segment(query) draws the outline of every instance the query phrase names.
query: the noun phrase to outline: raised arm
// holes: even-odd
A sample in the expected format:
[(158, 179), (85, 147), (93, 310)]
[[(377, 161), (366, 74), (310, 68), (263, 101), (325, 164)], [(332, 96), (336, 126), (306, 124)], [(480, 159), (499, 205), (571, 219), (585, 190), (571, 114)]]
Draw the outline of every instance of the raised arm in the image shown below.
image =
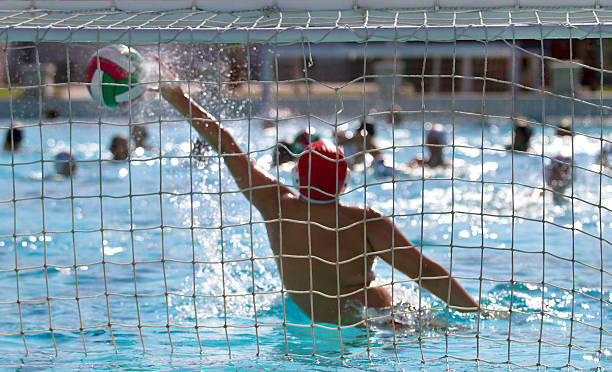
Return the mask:
[[(366, 228), (367, 238), (372, 249), (376, 252), (380, 252), (379, 257), (412, 279), (421, 277), (421, 285), (437, 297), (446, 302), (450, 291), (450, 300), (448, 304), (463, 312), (476, 311), (479, 307), (477, 303), (457, 280), (452, 278), (449, 285), (449, 272), (436, 262), (421, 253), (419, 249), (415, 247), (393, 223), (391, 219), (385, 218), (379, 211), (369, 210)], [(391, 252), (392, 246), (394, 253)]]
[(177, 79), (177, 74), (159, 60), (162, 71), (162, 82), (160, 87), (163, 97), (177, 109), (185, 118), (189, 120), (194, 129), (211, 144), (214, 149), (222, 156), (227, 167), (234, 178), (239, 188), (245, 196), (260, 212), (266, 218), (275, 218), (278, 214), (278, 186), (281, 194), (293, 193), (291, 189), (283, 185), (275, 178), (257, 166), (253, 160), (249, 161), (248, 155), (243, 151), (230, 133), (214, 117), (198, 104), (186, 93)]

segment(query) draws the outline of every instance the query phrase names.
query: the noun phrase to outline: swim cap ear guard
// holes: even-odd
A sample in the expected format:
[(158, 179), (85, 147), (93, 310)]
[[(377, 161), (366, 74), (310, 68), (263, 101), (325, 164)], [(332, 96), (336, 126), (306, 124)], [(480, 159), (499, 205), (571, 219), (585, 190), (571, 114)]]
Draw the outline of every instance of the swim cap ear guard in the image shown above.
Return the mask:
[(292, 175), (293, 185), (297, 188), (301, 187), (300, 186), (299, 171), (297, 164), (292, 168)]
[[(298, 193), (301, 186), (299, 171), (299, 167), (297, 163), (292, 169), (292, 175), (293, 185), (298, 189)], [(347, 167), (346, 172), (345, 180), (338, 193), (343, 193), (350, 181), (350, 177), (351, 175), (350, 168)], [(311, 199), (310, 202), (321, 203), (332, 202), (336, 199), (334, 199), (327, 201), (320, 201)], [(300, 193), (300, 196), (306, 199), (307, 197)]]
[(346, 174), (344, 182), (340, 189), (339, 193), (342, 193), (350, 183), (350, 179), (351, 175), (350, 168), (347, 167), (346, 172)]

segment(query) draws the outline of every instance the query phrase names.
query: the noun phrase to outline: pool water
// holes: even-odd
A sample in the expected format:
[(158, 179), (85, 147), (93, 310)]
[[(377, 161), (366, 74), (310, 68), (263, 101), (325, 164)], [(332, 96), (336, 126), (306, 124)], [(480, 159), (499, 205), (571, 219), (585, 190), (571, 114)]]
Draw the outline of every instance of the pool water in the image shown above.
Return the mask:
[[(397, 225), (432, 258), (451, 271), (485, 308), (501, 310), (481, 315), (446, 312), (441, 301), (418, 289), (409, 279), (380, 261), (376, 267), (379, 285), (393, 282), (395, 309), (405, 326), (395, 332), (382, 322), (372, 322), (369, 328), (351, 327), (338, 332), (336, 325), (314, 325), (281, 290), (282, 286), (259, 214), (247, 204), (223, 165), (214, 157), (201, 164), (189, 158), (191, 130), (185, 121), (147, 124), (151, 148), (136, 152), (131, 162), (113, 162), (107, 149), (113, 134), (130, 135), (125, 119), (78, 118), (72, 125), (59, 121), (41, 125), (26, 122), (24, 148), (13, 155), (0, 152), (0, 343), (0, 364), (7, 367), (216, 369), (403, 369), (428, 368), (472, 369), (476, 358), (496, 364), (481, 364), (489, 369), (507, 370), (507, 361), (521, 365), (573, 366), (585, 368), (610, 367), (612, 302), (610, 271), (612, 231), (612, 181), (606, 168), (603, 177), (594, 163), (600, 147), (601, 126), (584, 121), (573, 140), (575, 181), (562, 196), (538, 196), (547, 162), (539, 153), (551, 156), (572, 144), (553, 139), (553, 128), (536, 129), (530, 154), (512, 154), (502, 150), (511, 138), (510, 122), (463, 122), (454, 126), (454, 148), (445, 148), (445, 156), (455, 166), (435, 171), (418, 169), (396, 174), (395, 178), (378, 176), (370, 170), (354, 172), (344, 202), (371, 205), (394, 217)], [(310, 122), (324, 136), (333, 136), (330, 124), (299, 118), (283, 122), (277, 130), (263, 127), (259, 121), (236, 120), (225, 123), (262, 166), (268, 167), (276, 137), (287, 140)], [(384, 151), (389, 160), (405, 163), (421, 152), (422, 124), (407, 121), (396, 128), (380, 125), (379, 146), (397, 148)], [(55, 153), (71, 148), (79, 161), (73, 180), (53, 177)], [(290, 167), (279, 168), (280, 179), (290, 182)], [(407, 309), (420, 303), (424, 310), (418, 315)], [(390, 315), (390, 311), (368, 311), (369, 315)], [(609, 140), (610, 124), (602, 129)]]

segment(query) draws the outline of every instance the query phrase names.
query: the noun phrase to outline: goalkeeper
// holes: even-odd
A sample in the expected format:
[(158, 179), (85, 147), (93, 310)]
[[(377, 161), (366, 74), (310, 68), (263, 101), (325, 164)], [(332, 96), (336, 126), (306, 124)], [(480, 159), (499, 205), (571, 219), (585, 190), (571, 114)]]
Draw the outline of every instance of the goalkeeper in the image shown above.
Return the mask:
[(421, 253), (388, 218), (373, 208), (346, 205), (336, 200), (348, 180), (349, 171), (341, 149), (327, 141), (316, 141), (302, 153), (295, 170), (295, 177), (299, 184), (299, 193), (280, 182), (251, 161), (232, 136), (216, 119), (187, 95), (171, 69), (162, 64), (162, 82), (160, 86), (162, 96), (177, 109), (223, 158), (226, 165), (243, 194), (257, 209), (267, 222), (266, 227), (271, 249), (277, 257), (277, 264), (282, 271), (284, 284), (292, 300), (307, 314), (312, 314), (314, 321), (341, 324), (351, 324), (362, 320), (360, 312), (355, 310), (355, 304), (378, 308), (392, 307), (392, 297), (386, 287), (372, 285), (375, 275), (372, 269), (375, 260), (378, 256), (411, 278), (421, 278), (419, 284), (460, 311), (476, 311), (479, 305), (455, 279), (450, 278), (447, 270)]

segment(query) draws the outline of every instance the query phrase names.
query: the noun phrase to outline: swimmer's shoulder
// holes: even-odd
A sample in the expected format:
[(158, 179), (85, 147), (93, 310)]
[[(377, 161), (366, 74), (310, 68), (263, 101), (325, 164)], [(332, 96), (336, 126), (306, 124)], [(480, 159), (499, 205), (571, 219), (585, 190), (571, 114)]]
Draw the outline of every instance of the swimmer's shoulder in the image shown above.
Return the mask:
[[(355, 205), (350, 205), (340, 202), (337, 207), (337, 211), (339, 216), (350, 220), (354, 222), (366, 219), (369, 220), (377, 220), (385, 217), (383, 213), (376, 209), (369, 206), (365, 208)], [(281, 202), (283, 206), (283, 210), (295, 212), (308, 209), (308, 204), (296, 194), (285, 194), (281, 196)], [(334, 203), (324, 204), (310, 204), (311, 212), (318, 211), (335, 214), (336, 212), (336, 204)]]
[(381, 218), (385, 217), (383, 213), (379, 210), (373, 207), (369, 206), (366, 209), (366, 215), (368, 219), (375, 218)]
[(368, 221), (373, 220), (377, 220), (381, 219), (385, 217), (383, 213), (378, 210), (374, 208), (369, 206), (365, 208), (360, 206), (348, 205), (343, 205), (342, 211), (346, 216), (351, 218), (351, 219), (356, 221), (360, 220), (364, 220), (364, 217)]

